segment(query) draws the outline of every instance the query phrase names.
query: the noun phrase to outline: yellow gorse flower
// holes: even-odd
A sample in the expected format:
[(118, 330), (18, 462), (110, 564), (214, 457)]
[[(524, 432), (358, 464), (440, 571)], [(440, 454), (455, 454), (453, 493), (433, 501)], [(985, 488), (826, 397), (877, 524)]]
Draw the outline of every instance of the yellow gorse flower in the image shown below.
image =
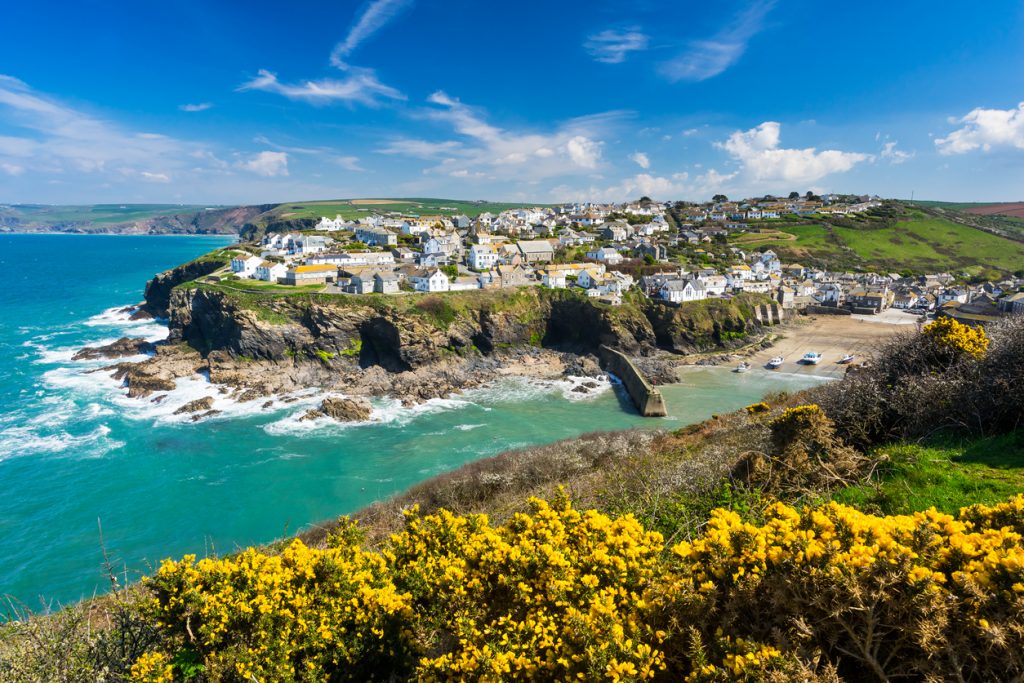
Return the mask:
[[(422, 680), (571, 680), (644, 681), (666, 672), (691, 681), (754, 680), (795, 660), (767, 632), (751, 635), (756, 624), (731, 622), (723, 633), (702, 620), (739, 596), (758, 596), (759, 586), (784, 586), (796, 593), (835, 589), (837, 596), (885, 588), (887, 600), (905, 600), (912, 610), (930, 604), (959, 611), (947, 621), (993, 647), (1005, 645), (1007, 626), (1024, 604), (1024, 495), (1003, 504), (965, 508), (954, 516), (931, 509), (910, 515), (875, 516), (835, 503), (800, 509), (781, 504), (770, 506), (762, 524), (751, 524), (730, 510), (714, 510), (702, 536), (666, 549), (663, 538), (627, 515), (616, 519), (597, 512), (576, 510), (567, 502), (531, 501), (531, 509), (495, 527), (485, 515), (407, 513), (405, 527), (378, 552), (363, 551), (352, 534), (318, 550), (294, 540), (277, 555), (251, 549), (231, 558), (165, 561), (149, 583), (164, 646), (141, 657), (132, 669), (132, 680), (171, 683), (179, 660), (198, 661), (215, 680), (281, 681), (413, 679)], [(709, 644), (698, 657), (687, 639), (696, 627)]]
[(983, 328), (967, 326), (951, 318), (945, 317), (930, 323), (923, 328), (923, 333), (944, 348), (955, 353), (962, 353), (977, 358), (982, 357), (989, 346), (989, 340)]

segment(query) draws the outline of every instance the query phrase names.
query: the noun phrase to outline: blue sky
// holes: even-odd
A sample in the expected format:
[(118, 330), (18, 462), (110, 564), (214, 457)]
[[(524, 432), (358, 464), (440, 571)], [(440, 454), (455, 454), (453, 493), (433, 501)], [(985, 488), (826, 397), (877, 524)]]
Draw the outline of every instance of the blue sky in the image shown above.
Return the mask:
[(504, 2), (381, 0), (366, 2), (95, 2), (11, 3), (4, 10), (5, 39), (0, 42), (0, 202), (81, 203), (114, 202), (250, 203), (322, 198), (424, 196), (548, 202), (575, 199), (703, 199), (720, 192), (733, 196), (815, 190), (954, 200), (1024, 200), (1024, 4), (1020, 0), (824, 3), (807, 0)]

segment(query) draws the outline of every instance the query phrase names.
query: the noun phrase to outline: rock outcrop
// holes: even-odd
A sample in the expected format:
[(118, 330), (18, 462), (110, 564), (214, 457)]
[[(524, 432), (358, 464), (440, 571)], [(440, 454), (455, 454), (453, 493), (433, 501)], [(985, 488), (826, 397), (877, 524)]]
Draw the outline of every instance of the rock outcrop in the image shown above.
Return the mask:
[(86, 347), (77, 352), (72, 356), (72, 360), (78, 361), (83, 360), (110, 359), (120, 358), (149, 353), (154, 353), (155, 345), (143, 338), (133, 338), (123, 337), (105, 346)]
[(191, 401), (183, 405), (174, 411), (174, 415), (197, 413), (212, 410), (214, 399), (210, 396)]
[(340, 422), (359, 422), (369, 420), (372, 410), (370, 404), (366, 400), (341, 397), (327, 397), (322, 402), (319, 409), (312, 409), (302, 416), (299, 420), (308, 420), (323, 417), (329, 417)]

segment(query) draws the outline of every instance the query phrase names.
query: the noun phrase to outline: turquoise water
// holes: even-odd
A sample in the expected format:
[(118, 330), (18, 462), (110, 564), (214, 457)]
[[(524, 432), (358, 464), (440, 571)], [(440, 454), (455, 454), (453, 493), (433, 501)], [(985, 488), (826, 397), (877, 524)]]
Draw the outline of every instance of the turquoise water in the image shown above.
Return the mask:
[(633, 427), (676, 427), (746, 405), (771, 390), (802, 388), (814, 379), (756, 372), (739, 375), (723, 369), (693, 369), (682, 384), (664, 388), (672, 416), (662, 420), (639, 418), (612, 387), (581, 401), (567, 384), (513, 380), (409, 410), (386, 400), (376, 402), (372, 424), (353, 426), (295, 420), (319, 399), (314, 394), (262, 411), (259, 402), (237, 405), (217, 397), (223, 416), (195, 424), (171, 414), (175, 407), (192, 398), (216, 393), (200, 380), (185, 382), (162, 404), (130, 399), (104, 372), (90, 372), (106, 363), (74, 363), (69, 358), (78, 347), (127, 335), (160, 339), (167, 330), (155, 321), (129, 323), (115, 309), (138, 301), (149, 276), (226, 243), (225, 238), (0, 235), (0, 262), (5, 286), (0, 291), (0, 351), (7, 362), (0, 369), (0, 591), (38, 609), (41, 600), (68, 602), (105, 589), (99, 519), (107, 553), (137, 577), (166, 557), (191, 552), (226, 551), (270, 540), (317, 521), (345, 513), (459, 465), (512, 448), (544, 443), (592, 431)]

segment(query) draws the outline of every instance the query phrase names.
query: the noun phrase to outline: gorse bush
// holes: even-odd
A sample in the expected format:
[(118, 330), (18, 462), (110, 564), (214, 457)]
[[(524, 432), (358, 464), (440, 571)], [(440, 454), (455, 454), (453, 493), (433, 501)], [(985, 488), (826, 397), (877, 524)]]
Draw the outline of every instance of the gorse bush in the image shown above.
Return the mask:
[(980, 358), (985, 352), (989, 345), (989, 340), (985, 333), (983, 328), (972, 328), (946, 316), (924, 326), (923, 333), (926, 338), (935, 342), (938, 347), (953, 357), (964, 354), (974, 358)]
[(166, 562), (148, 583), (163, 643), (140, 658), (132, 672), (136, 681), (491, 680), (836, 680), (885, 680), (910, 675), (919, 680), (1004, 680), (1024, 674), (1024, 499), (1023, 495), (1001, 505), (968, 507), (955, 516), (929, 511), (905, 516), (875, 517), (835, 503), (800, 510), (777, 503), (767, 509), (763, 523), (752, 524), (729, 510), (715, 510), (702, 536), (667, 548), (660, 534), (647, 531), (634, 519), (576, 510), (563, 498), (550, 503), (533, 499), (531, 509), (496, 527), (483, 515), (406, 514), (406, 528), (375, 554), (361, 550), (350, 525), (326, 550), (314, 550), (296, 540), (277, 556), (251, 550), (231, 559)]
[(817, 404), (805, 404), (786, 409), (768, 422), (769, 442), (766, 452), (749, 450), (739, 458), (733, 470), (734, 478), (774, 495), (826, 491), (838, 485), (845, 485), (860, 477), (868, 464), (868, 459), (847, 445), (836, 436), (834, 423)]
[(944, 430), (979, 435), (997, 434), (1016, 429), (1024, 418), (1024, 316), (1012, 316), (981, 329), (966, 326), (945, 317), (926, 326), (922, 332), (897, 335), (878, 350), (869, 366), (847, 376), (843, 381), (819, 388), (811, 392), (813, 399), (835, 423), (838, 436), (854, 446), (863, 449), (893, 440), (925, 437)]

